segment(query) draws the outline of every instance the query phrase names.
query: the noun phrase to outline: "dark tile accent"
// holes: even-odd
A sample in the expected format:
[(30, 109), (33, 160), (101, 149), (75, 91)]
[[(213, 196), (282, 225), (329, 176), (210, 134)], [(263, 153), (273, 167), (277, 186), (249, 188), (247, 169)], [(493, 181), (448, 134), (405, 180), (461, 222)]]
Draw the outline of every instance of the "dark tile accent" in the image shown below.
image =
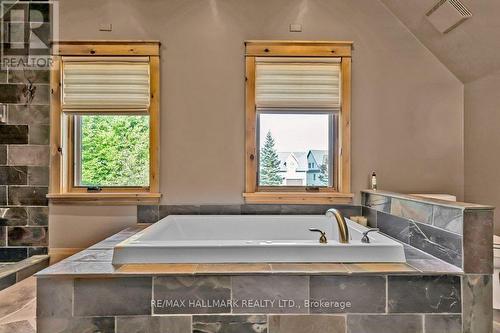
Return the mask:
[(199, 211), (200, 207), (195, 205), (160, 205), (159, 210), (159, 214), (160, 214), (159, 218), (161, 219), (169, 215), (199, 215)]
[(460, 276), (427, 276), (388, 276), (388, 311), (394, 313), (461, 313), (461, 299)]
[(422, 317), (421, 315), (347, 315), (347, 333), (403, 333), (423, 333)]
[(243, 204), (241, 207), (241, 214), (244, 215), (280, 215), (281, 213), (281, 205), (267, 204)]
[(49, 317), (58, 318), (70, 318), (72, 315), (74, 281), (74, 279), (64, 279), (56, 278), (58, 279), (46, 278), (37, 278), (37, 304), (36, 308), (37, 314), (37, 318)]
[(410, 221), (409, 244), (434, 256), (458, 267), (462, 267), (462, 236), (448, 232), (438, 228)]
[(174, 333), (186, 333), (191, 332), (191, 318), (188, 316), (165, 316), (161, 317), (157, 316), (132, 316), (128, 317), (116, 317), (116, 333), (153, 333), (157, 332)]
[(362, 206), (362, 216), (366, 217), (368, 221), (368, 225), (369, 227), (376, 228), (377, 226), (377, 211), (371, 208), (364, 206)]
[(27, 185), (27, 167), (19, 166), (0, 166), (0, 184), (5, 185)]
[(205, 215), (240, 215), (241, 213), (241, 205), (201, 205), (200, 208), (200, 214)]
[[(239, 301), (239, 306), (232, 309), (234, 313), (307, 313), (308, 309), (305, 306), (304, 301), (308, 299), (309, 291), (309, 281), (307, 276), (287, 276), (283, 275), (275, 276), (232, 276), (232, 298)], [(243, 304), (244, 300), (250, 300), (259, 301), (255, 307), (254, 304)], [(279, 303), (283, 300), (293, 300), (296, 304), (284, 303)]]
[(2, 226), (0, 226), (0, 246), (6, 246), (6, 228)]
[(47, 317), (45, 318), (37, 319), (37, 333), (71, 333), (76, 332), (115, 333), (115, 317), (101, 317), (79, 318), (51, 318)]
[(20, 226), (27, 225), (28, 221), (28, 216), (26, 208), (22, 207), (7, 207), (5, 208), (0, 208), (0, 226)]
[(49, 166), (49, 147), (40, 145), (11, 145), (8, 150), (7, 163), (8, 165), (17, 166), (17, 165), (24, 166)]
[(27, 249), (25, 248), (16, 248), (2, 247), (4, 248), (0, 248), (0, 262), (17, 262), (27, 258)]
[(0, 70), (0, 83), (6, 83), (7, 81), (7, 71), (5, 70)]
[(413, 201), (396, 198), (391, 198), (391, 209), (390, 214), (401, 217), (425, 224), (432, 224), (432, 219), (433, 209), (432, 205), (420, 202)]
[(403, 218), (395, 216), (378, 211), (377, 214), (377, 227), (384, 233), (403, 242), (408, 243), (409, 229), (409, 221)]
[(487, 274), (493, 274), (493, 239), (488, 235), (493, 235), (493, 210), (465, 210), (464, 215), (464, 230), (463, 237), (464, 259), (464, 270), (466, 273)]
[[(231, 299), (230, 277), (226, 276), (184, 276), (180, 277), (170, 276), (154, 278), (153, 314), (175, 314), (206, 313), (229, 313), (232, 309), (227, 302), (210, 306), (209, 302), (215, 301), (219, 301), (223, 302)], [(184, 300), (184, 304), (181, 304), (181, 300)]]
[(5, 165), (7, 162), (7, 146), (5, 145), (0, 145), (0, 165)]
[(195, 333), (268, 333), (267, 322), (267, 316), (261, 315), (243, 316), (245, 315), (217, 316), (218, 315), (204, 316), (195, 315), (193, 318), (193, 323), (192, 332)]
[(8, 118), (9, 124), (41, 125), (50, 125), (50, 110), (48, 105), (8, 105)]
[(362, 213), (359, 205), (310, 205), (304, 204), (302, 205), (298, 204), (294, 205), (290, 204), (285, 204), (281, 206), (281, 214), (286, 215), (324, 215), (329, 208), (335, 208), (342, 212), (343, 215), (347, 217), (354, 216), (358, 216)]
[(28, 250), (28, 257), (30, 257), (36, 255), (44, 255), (48, 254), (48, 247), (29, 247)]
[(138, 205), (137, 208), (137, 222), (140, 223), (154, 223), (158, 221), (159, 219), (159, 205)]
[(9, 83), (30, 83), (28, 82), (37, 83), (49, 83), (50, 79), (50, 71), (46, 70), (14, 70), (10, 69), (8, 77)]
[(152, 277), (127, 277), (125, 278), (101, 279), (75, 279), (74, 302), (74, 316), (97, 316), (120, 315), (144, 315), (151, 314), (151, 299)]
[(462, 323), (460, 315), (425, 315), (425, 333), (462, 333)]
[(50, 127), (47, 125), (31, 125), (33, 126), (29, 126), (29, 144), (44, 145), (48, 145), (50, 140)]
[(0, 125), (0, 144), (24, 144), (28, 143), (28, 126), (24, 125)]
[(10, 103), (12, 104), (23, 103), (22, 95), (22, 90), (24, 85), (12, 84), (4, 84), (0, 85), (0, 103)]
[(48, 246), (48, 227), (8, 227), (8, 246)]
[(48, 225), (48, 221), (49, 209), (48, 207), (27, 207), (26, 210), (27, 210), (28, 218), (28, 223), (29, 225), (40, 226), (44, 226)]
[(271, 315), (269, 318), (269, 332), (274, 333), (304, 333), (308, 332), (321, 333), (345, 333), (346, 328), (345, 317), (336, 315)]
[[(384, 313), (386, 309), (386, 278), (382, 276), (310, 276), (310, 283), (311, 313)], [(323, 302), (333, 304), (338, 301), (339, 306), (335, 306), (327, 307), (323, 305), (315, 305), (315, 302)]]
[[(15, 284), (16, 282), (16, 274), (15, 272), (13, 273), (3, 277), (0, 277), (0, 290), (2, 290), (11, 286)], [(1, 274), (1, 269), (0, 272)]]
[(7, 186), (1, 186), (0, 184), (0, 205), (7, 205)]
[(47, 206), (48, 202), (46, 196), (48, 192), (48, 187), (30, 186), (9, 186), (8, 199), (9, 205), (20, 205), (27, 206), (25, 205), (42, 206)]
[(378, 211), (380, 211), (388, 213), (390, 212), (391, 204), (391, 197), (373, 194), (367, 193), (362, 193), (362, 205), (372, 208)]
[(433, 208), (433, 225), (440, 228), (462, 235), (463, 233), (463, 210), (461, 209), (442, 206), (434, 205)]
[(462, 277), (463, 295), (463, 311), (462, 315), (463, 321), (463, 333), (492, 332), (493, 314), (492, 308), (493, 304), (492, 279), (491, 275), (465, 275)]

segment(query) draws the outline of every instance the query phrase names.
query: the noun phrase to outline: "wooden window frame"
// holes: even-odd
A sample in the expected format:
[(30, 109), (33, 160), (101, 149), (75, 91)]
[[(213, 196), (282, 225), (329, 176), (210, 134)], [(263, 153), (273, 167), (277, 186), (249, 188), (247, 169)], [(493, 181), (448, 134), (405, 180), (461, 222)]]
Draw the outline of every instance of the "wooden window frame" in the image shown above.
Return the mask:
[[(246, 125), (245, 136), (245, 191), (243, 195), (247, 203), (321, 204), (343, 204), (352, 203), (353, 195), (351, 191), (351, 95), (351, 61), (352, 41), (265, 41), (253, 40), (245, 42), (246, 81), (245, 118)], [(339, 115), (338, 136), (340, 147), (334, 151), (339, 152), (336, 159), (333, 159), (337, 176), (337, 182), (336, 187), (321, 187), (314, 192), (306, 191), (304, 187), (259, 187), (257, 183), (257, 174), (258, 170), (257, 161), (257, 112), (255, 100), (255, 79), (256, 57), (341, 57), (341, 109)]]
[[(50, 129), (50, 178), (48, 199), (53, 203), (98, 204), (137, 204), (158, 203), (161, 197), (159, 184), (160, 100), (160, 43), (156, 41), (63, 41), (52, 44), (52, 62), (50, 82), (51, 88)], [(73, 57), (80, 57), (84, 56), (89, 58), (96, 57), (148, 57), (150, 67), (150, 106), (146, 112), (149, 116), (150, 128), (150, 137), (149, 158), (150, 162), (149, 179), (149, 186), (144, 188), (136, 187), (104, 187), (98, 192), (90, 192), (85, 188), (74, 186), (74, 164), (73, 157), (74, 151), (73, 136), (74, 118), (71, 110), (67, 112), (62, 110), (62, 85), (61, 78), (63, 62), (63, 57)], [(79, 114), (102, 114), (111, 113), (117, 110), (103, 109)], [(137, 114), (137, 110), (120, 110), (120, 114)]]

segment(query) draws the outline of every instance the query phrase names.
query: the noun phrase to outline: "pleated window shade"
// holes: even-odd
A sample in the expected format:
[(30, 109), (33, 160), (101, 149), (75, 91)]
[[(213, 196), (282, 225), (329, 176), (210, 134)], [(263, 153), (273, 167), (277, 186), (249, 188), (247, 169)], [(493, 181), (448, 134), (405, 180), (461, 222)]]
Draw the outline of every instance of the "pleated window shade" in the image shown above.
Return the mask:
[(341, 102), (341, 58), (302, 58), (258, 57), (256, 61), (256, 108), (322, 108), (340, 110)]
[(62, 105), (64, 109), (123, 109), (146, 110), (149, 108), (150, 100), (150, 67), (148, 62), (103, 61), (96, 62), (86, 61), (69, 61), (64, 63), (63, 70)]

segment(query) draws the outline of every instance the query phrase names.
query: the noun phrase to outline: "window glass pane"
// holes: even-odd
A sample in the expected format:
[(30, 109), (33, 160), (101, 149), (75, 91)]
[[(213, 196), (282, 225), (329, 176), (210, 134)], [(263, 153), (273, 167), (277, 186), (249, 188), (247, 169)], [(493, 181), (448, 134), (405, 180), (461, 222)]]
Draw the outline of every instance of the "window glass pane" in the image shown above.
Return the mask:
[(83, 115), (76, 116), (75, 125), (75, 186), (124, 187), (144, 187), (149, 186), (149, 115)]
[(332, 186), (333, 182), (331, 174), (329, 158), (333, 145), (332, 139), (333, 121), (333, 113), (311, 113), (307, 114), (295, 113), (285, 113), (281, 112), (271, 113), (259, 112), (259, 178), (258, 182), (259, 186)]

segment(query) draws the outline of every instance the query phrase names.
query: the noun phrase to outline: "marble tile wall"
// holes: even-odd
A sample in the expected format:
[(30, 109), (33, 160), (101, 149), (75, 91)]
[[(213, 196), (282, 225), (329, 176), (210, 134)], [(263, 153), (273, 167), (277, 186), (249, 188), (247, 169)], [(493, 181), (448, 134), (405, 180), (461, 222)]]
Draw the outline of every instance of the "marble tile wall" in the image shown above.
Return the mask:
[(246, 332), (297, 333), (310, 332), (361, 333), (365, 332), (430, 333), (482, 333), (490, 332), (491, 321), (487, 309), (491, 312), (490, 299), (486, 292), (491, 290), (491, 278), (486, 275), (350, 275), (220, 275), (197, 275), (122, 277), (38, 277), (37, 317), (38, 333), (51, 332), (97, 331), (102, 332), (155, 332), (163, 330), (174, 333), (188, 332), (219, 333)]
[(362, 214), (367, 217), (370, 227), (377, 227), (386, 234), (458, 267), (463, 268), (466, 273), (491, 274), (493, 269), (492, 238), (483, 235), (493, 235), (493, 211), (491, 207), (460, 203), (431, 200), (420, 198), (412, 200), (406, 196), (384, 192), (373, 193), (373, 191), (362, 192)]
[[(0, 104), (7, 104), (6, 122), (0, 124), (0, 262), (15, 262), (36, 254), (46, 254), (48, 243), (48, 205), (46, 195), (48, 191), (49, 171), (49, 70), (23, 70), (8, 68), (3, 70), (0, 76)], [(29, 84), (33, 84), (31, 91), (35, 94), (29, 97), (26, 93)]]

